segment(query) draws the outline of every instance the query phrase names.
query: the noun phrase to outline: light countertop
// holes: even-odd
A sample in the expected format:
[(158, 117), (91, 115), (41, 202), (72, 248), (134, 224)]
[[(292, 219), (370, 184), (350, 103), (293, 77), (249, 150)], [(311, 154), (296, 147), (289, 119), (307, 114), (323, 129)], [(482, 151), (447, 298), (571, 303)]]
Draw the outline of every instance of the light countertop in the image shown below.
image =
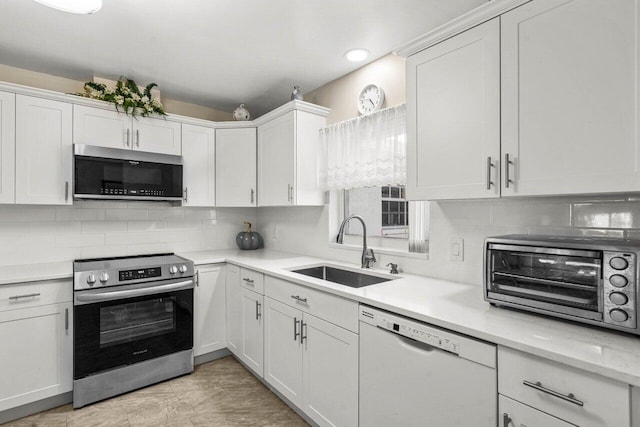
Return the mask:
[[(227, 262), (383, 309), (457, 332), (540, 356), (640, 387), (640, 336), (613, 332), (604, 329), (508, 309), (494, 307), (483, 300), (481, 287), (443, 280), (401, 273), (396, 280), (368, 286), (363, 288), (353, 288), (293, 273), (289, 269), (323, 263), (346, 266), (352, 268), (357, 266), (305, 256), (262, 249), (255, 251), (225, 250), (179, 253), (199, 265)], [(73, 279), (72, 262), (61, 262), (0, 267), (0, 285), (43, 280)], [(372, 270), (387, 274), (387, 270)]]
[[(342, 265), (337, 262), (267, 250), (247, 251), (234, 250), (186, 253), (180, 254), (199, 264), (227, 262), (334, 294), (484, 340), (540, 356), (640, 387), (640, 336), (609, 331), (604, 329), (493, 306), (483, 300), (482, 287), (443, 280), (400, 273), (399, 279), (361, 288), (353, 288), (293, 273), (288, 269), (326, 262), (330, 264)], [(353, 268), (353, 265), (341, 264)]]

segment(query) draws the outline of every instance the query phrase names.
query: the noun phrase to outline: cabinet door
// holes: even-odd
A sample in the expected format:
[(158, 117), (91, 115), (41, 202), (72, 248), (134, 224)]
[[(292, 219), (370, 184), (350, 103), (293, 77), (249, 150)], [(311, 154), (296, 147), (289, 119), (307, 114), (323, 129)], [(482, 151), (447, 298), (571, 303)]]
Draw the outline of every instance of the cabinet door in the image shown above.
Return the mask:
[(295, 203), (293, 190), (295, 173), (295, 138), (296, 112), (292, 111), (276, 118), (258, 128), (258, 186), (260, 190), (258, 201), (258, 206), (277, 206), (290, 205)]
[(211, 128), (182, 124), (182, 154), (184, 162), (184, 171), (183, 175), (184, 183), (184, 193), (183, 206), (202, 206), (209, 207), (215, 205), (215, 195), (216, 191), (215, 182), (215, 130)]
[(130, 149), (132, 142), (131, 126), (132, 122), (132, 118), (123, 113), (111, 110), (90, 107), (78, 105), (73, 105), (73, 142), (77, 144), (94, 145), (98, 146), (125, 149)]
[(134, 144), (133, 148), (137, 150), (158, 153), (176, 155), (181, 155), (182, 150), (181, 145), (181, 125), (180, 123), (167, 120), (147, 117), (137, 117), (133, 119), (133, 140)]
[(298, 407), (302, 407), (302, 348), (300, 342), (300, 324), (302, 320), (302, 312), (296, 309), (267, 297), (265, 301), (264, 358), (264, 379), (272, 386)]
[(543, 0), (530, 2), (501, 16), (502, 52), (502, 138), (503, 156), (509, 155), (509, 186), (504, 178), (502, 195), (544, 195), (638, 191), (640, 187), (640, 141), (638, 137), (638, 0), (609, 1), (605, 0)]
[(303, 401), (303, 411), (321, 426), (358, 426), (358, 335), (308, 314), (304, 314), (302, 331), (303, 339), (303, 382), (304, 386)]
[(225, 270), (226, 304), (226, 330), (227, 348), (238, 357), (240, 357), (242, 345), (241, 305), (240, 267), (227, 263)]
[(500, 115), (500, 36), (499, 17), (466, 31), (410, 57), (407, 61), (407, 112), (408, 151), (407, 160), (407, 198), (413, 200), (427, 200), (499, 197)]
[(264, 296), (243, 288), (240, 290), (241, 300), (241, 323), (242, 349), (240, 357), (259, 377), (263, 377), (263, 346), (264, 340), (262, 310)]
[(15, 124), (15, 94), (4, 92), (0, 92), (0, 203), (15, 203)]
[(319, 184), (319, 171), (318, 158), (320, 154), (319, 134), (319, 130), (326, 125), (326, 118), (323, 116), (303, 111), (296, 111), (296, 119), (295, 170), (296, 176), (294, 189), (292, 191), (292, 200), (296, 205), (317, 206), (324, 204), (324, 191), (321, 190)]
[(59, 205), (72, 204), (72, 105), (67, 103), (20, 95), (16, 95), (16, 204), (38, 204)]
[(195, 300), (195, 306), (194, 319), (195, 317), (194, 352), (195, 356), (197, 356), (222, 349), (226, 347), (225, 280), (224, 269), (220, 266), (206, 267), (198, 267), (196, 271), (196, 284), (194, 296)]
[(498, 416), (501, 427), (533, 427), (537, 426), (552, 427), (569, 427), (574, 425), (552, 416), (529, 406), (523, 404), (501, 395), (499, 395), (499, 409)]
[(242, 128), (238, 129), (216, 129), (216, 205), (224, 207), (245, 207), (256, 206), (257, 199), (256, 188), (256, 171), (257, 163), (256, 132), (256, 128)]
[(2, 363), (2, 379), (0, 383), (0, 411), (70, 391), (72, 390), (73, 371), (72, 362), (73, 356), (72, 303), (62, 303), (0, 312), (0, 359)]

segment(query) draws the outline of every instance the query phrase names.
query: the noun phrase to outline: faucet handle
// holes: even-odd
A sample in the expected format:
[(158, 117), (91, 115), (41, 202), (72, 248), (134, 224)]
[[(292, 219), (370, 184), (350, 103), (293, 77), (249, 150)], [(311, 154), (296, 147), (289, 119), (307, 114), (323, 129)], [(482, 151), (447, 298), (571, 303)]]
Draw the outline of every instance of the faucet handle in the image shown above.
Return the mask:
[(399, 274), (398, 268), (398, 264), (393, 263), (389, 263), (388, 262), (387, 267), (390, 267), (390, 274)]

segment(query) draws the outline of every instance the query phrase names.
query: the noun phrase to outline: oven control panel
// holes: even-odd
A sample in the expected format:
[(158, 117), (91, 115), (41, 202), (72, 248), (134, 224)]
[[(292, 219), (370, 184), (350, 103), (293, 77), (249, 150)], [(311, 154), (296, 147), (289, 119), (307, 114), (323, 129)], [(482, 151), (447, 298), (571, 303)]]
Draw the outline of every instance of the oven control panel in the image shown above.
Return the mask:
[(144, 279), (148, 278), (161, 277), (161, 267), (152, 267), (150, 268), (139, 269), (127, 270), (123, 270), (118, 272), (119, 276), (119, 281), (124, 281)]
[(636, 301), (638, 296), (636, 294), (637, 287), (636, 278), (636, 254), (632, 253), (605, 251), (603, 257), (603, 298), (604, 306), (603, 315), (604, 323), (635, 329), (637, 325)]

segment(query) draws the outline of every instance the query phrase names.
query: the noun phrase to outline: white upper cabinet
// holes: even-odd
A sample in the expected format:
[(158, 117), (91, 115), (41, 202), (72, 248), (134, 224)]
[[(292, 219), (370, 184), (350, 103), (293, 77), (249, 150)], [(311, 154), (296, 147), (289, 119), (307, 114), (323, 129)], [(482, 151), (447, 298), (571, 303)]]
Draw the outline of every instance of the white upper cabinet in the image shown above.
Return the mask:
[(502, 142), (503, 156), (509, 155), (509, 186), (504, 184), (503, 195), (543, 195), (640, 191), (640, 147), (638, 137), (638, 0), (535, 0), (502, 15), (501, 21), (502, 45)]
[(319, 141), (319, 130), (326, 125), (326, 117), (328, 109), (297, 101), (292, 101), (271, 114), (275, 117), (264, 119), (258, 127), (258, 206), (321, 205), (324, 201), (324, 194), (319, 187), (318, 157), (320, 148)]
[(180, 123), (161, 118), (143, 117), (132, 117), (111, 109), (104, 109), (79, 105), (74, 105), (73, 122), (73, 142), (79, 144), (94, 145), (113, 148), (129, 149), (166, 154), (181, 155), (181, 127)]
[(15, 102), (15, 95), (7, 92), (0, 92), (0, 203), (15, 203)]
[(59, 205), (72, 204), (72, 106), (68, 103), (21, 95), (16, 95), (16, 204), (38, 204)]
[(437, 199), (485, 198), (499, 197), (500, 117), (500, 34), (499, 17), (466, 31), (408, 58), (407, 63), (407, 126), (408, 134), (407, 177), (407, 197), (414, 200)]
[(257, 165), (256, 128), (251, 128), (216, 129), (216, 205), (220, 207), (247, 207), (256, 206), (257, 201), (256, 170)]
[(182, 124), (182, 153), (184, 162), (183, 177), (184, 185), (183, 206), (192, 206), (211, 207), (215, 205), (216, 191), (216, 165), (215, 132), (214, 128)]

